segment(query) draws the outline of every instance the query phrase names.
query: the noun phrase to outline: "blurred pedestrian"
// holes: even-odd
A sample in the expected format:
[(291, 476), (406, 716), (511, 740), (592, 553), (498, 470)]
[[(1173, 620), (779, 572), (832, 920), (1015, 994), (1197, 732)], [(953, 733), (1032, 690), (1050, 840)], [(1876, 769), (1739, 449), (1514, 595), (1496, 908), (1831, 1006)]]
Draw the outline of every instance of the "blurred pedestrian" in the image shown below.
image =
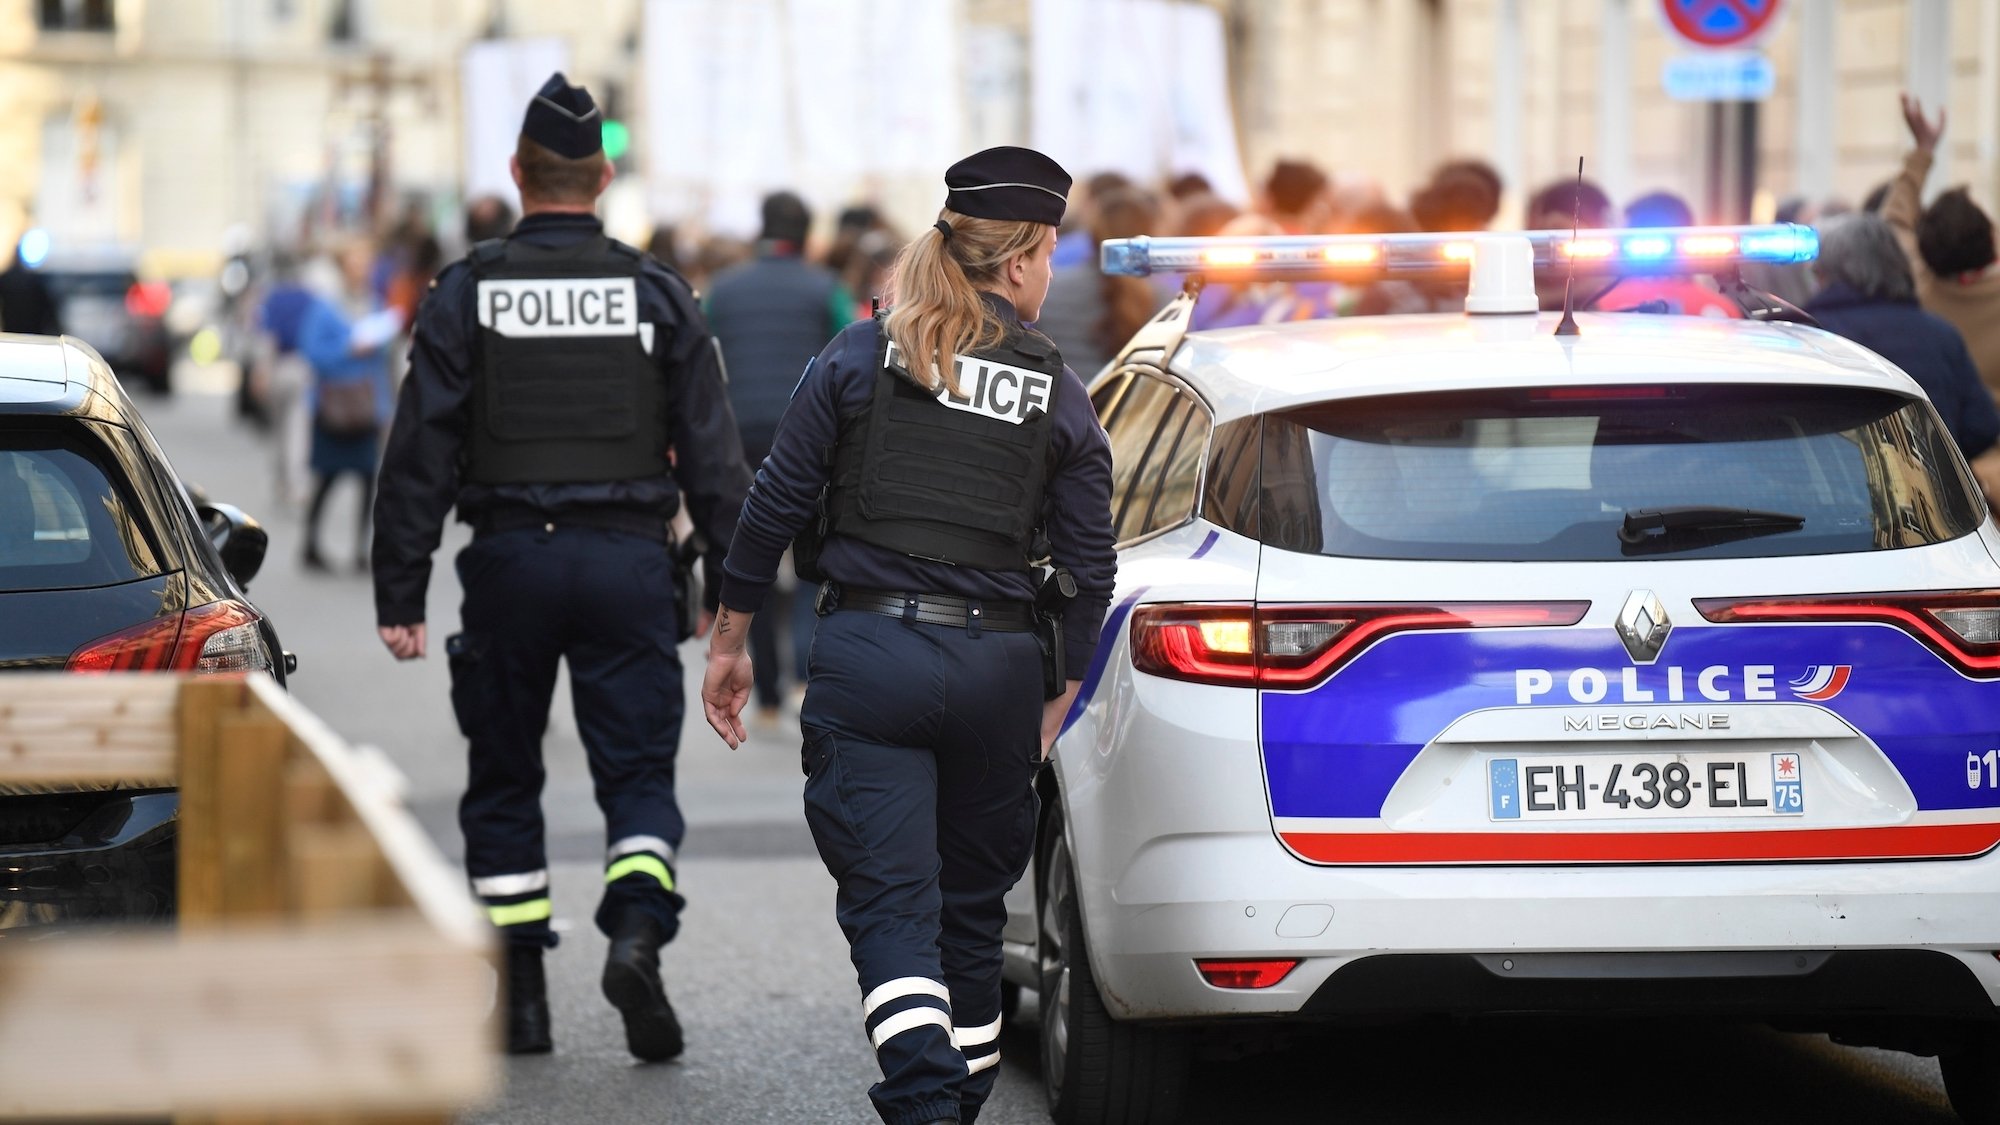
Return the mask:
[(1923, 307), (1950, 322), (1962, 335), (1985, 386), (2000, 399), (2000, 269), (1995, 269), (1996, 253), (1994, 225), (1963, 187), (1942, 193), (1926, 208), (1920, 209), (1921, 188), (1931, 168), (1947, 120), (1941, 108), (1934, 123), (1925, 118), (1920, 101), (1905, 95), (1901, 101), (1905, 120), (1915, 142), (1881, 208), (1882, 217), (1897, 231), (1910, 261), (1918, 298)]
[(56, 301), (46, 281), (24, 258), (21, 245), (17, 245), (16, 250), (7, 268), (0, 272), (0, 332), (60, 335), (63, 330)]
[(1580, 229), (1601, 229), (1616, 226), (1615, 213), (1609, 198), (1600, 186), (1588, 179), (1564, 178), (1549, 183), (1532, 195), (1526, 208), (1527, 230), (1569, 230), (1573, 224)]
[(1410, 213), (1419, 230), (1431, 232), (1486, 231), (1497, 214), (1501, 202), (1499, 176), (1481, 161), (1455, 161), (1438, 167), (1428, 183), (1411, 196)]
[(313, 367), (301, 349), (301, 330), (308, 313), (318, 299), (302, 278), (302, 262), (291, 252), (273, 254), (271, 283), (265, 288), (257, 313), (253, 352), (255, 367), (273, 437), (274, 493), (282, 505), (304, 504), (311, 496), (308, 455), (312, 438), (312, 414), (308, 394), (313, 381)]
[(675, 763), (683, 714), (679, 636), (702, 630), (677, 578), (666, 525), (683, 503), (711, 547), (709, 577), (714, 580), (749, 483), (715, 348), (689, 286), (656, 260), (605, 235), (594, 206), (614, 175), (602, 147), (602, 114), (587, 91), (555, 74), (529, 104), (511, 167), (527, 214), (507, 239), (482, 243), (444, 271), (422, 308), (384, 462), (374, 559), (378, 635), (399, 661), (426, 655), (426, 591), (445, 516), (454, 507), (475, 535), (458, 557), (462, 631), (446, 640), (455, 715), (470, 745), (468, 786), (459, 809), (469, 876), (506, 948), (505, 1041), (509, 1053), (547, 1053), (552, 1043), (542, 955), (555, 941), (540, 796), (545, 776), (540, 751), (560, 662), (567, 662), (574, 707), (609, 840), (596, 926), (611, 939), (600, 988), (622, 1015), (629, 1052), (651, 1062), (681, 1054), (684, 1035), (659, 977), (659, 948), (675, 935), (683, 905), (674, 870), (685, 823), (675, 798)]
[[(1595, 308), (1606, 311), (1635, 311), (1726, 319), (1744, 316), (1740, 306), (1694, 275), (1668, 275), (1664, 276), (1622, 278), (1595, 302)], [(1625, 226), (1629, 228), (1664, 228), (1693, 226), (1695, 222), (1690, 205), (1671, 192), (1656, 191), (1631, 200), (1625, 208)]]
[[(1023, 325), (1040, 316), (1070, 177), (1044, 154), (1007, 146), (974, 154), (948, 170), (946, 207), (898, 261), (891, 312), (847, 327), (808, 368), (743, 512), (702, 688), (708, 722), (733, 748), (746, 736), (740, 717), (753, 683), (743, 643), (788, 544), (828, 514), (815, 562), (825, 581), (803, 718), (807, 822), (837, 890), (836, 914), (851, 947), (866, 1027), (884, 1078), (869, 1091), (879, 1116), (891, 1125), (973, 1121), (999, 1074), (1004, 896), (1026, 870), (1034, 838), (1034, 775), (1091, 662), (1115, 579), (1109, 446), (1081, 382), (1046, 338)], [(1072, 594), (1056, 628), (1037, 638), (1035, 561), (1045, 554), (1068, 580), (1053, 587)]]
[(2000, 413), (1986, 392), (1960, 333), (1945, 320), (1920, 308), (1912, 272), (1893, 229), (1881, 217), (1861, 214), (1837, 218), (1821, 228), (1819, 256), (1812, 265), (1822, 286), (1806, 307), (1823, 328), (1861, 344), (1908, 373), (1924, 389), (1955, 442), (1972, 466), (1991, 503), (2000, 504)]
[(1057, 268), (1072, 265), (1095, 265), (1091, 256), (1095, 245), (1091, 232), (1098, 201), (1112, 192), (1130, 190), (1135, 186), (1129, 177), (1122, 173), (1106, 170), (1086, 178), (1073, 192), (1066, 221), (1059, 232), (1057, 247), (1052, 263)]
[[(851, 318), (852, 301), (833, 273), (803, 258), (812, 215), (802, 198), (788, 190), (767, 195), (761, 205), (762, 227), (755, 258), (716, 277), (703, 303), (728, 374), (728, 391), (748, 465), (760, 466), (771, 449), (778, 423), (806, 366)], [(750, 640), (756, 677), (758, 720), (768, 728), (776, 723), (785, 694), (786, 666), (791, 665), (791, 681), (802, 686), (807, 678), (799, 642), (790, 646), (794, 660), (779, 660), (781, 623), (788, 623), (793, 635), (812, 629), (808, 598), (787, 598), (756, 618)]]
[(1164, 299), (1149, 279), (1108, 276), (1097, 267), (1097, 248), (1104, 240), (1129, 238), (1159, 233), (1160, 207), (1151, 194), (1132, 187), (1109, 192), (1098, 198), (1092, 224), (1090, 254), (1085, 262), (1055, 268), (1054, 278), (1035, 329), (1052, 339), (1070, 367), (1088, 382), (1114, 357), (1135, 332), (1157, 312)]
[(1261, 213), (1275, 225), (1277, 234), (1323, 234), (1332, 217), (1333, 206), (1328, 175), (1316, 165), (1308, 161), (1283, 159), (1276, 162), (1265, 181), (1259, 201)]
[(674, 224), (659, 224), (653, 229), (646, 246), (646, 252), (661, 264), (677, 272), (681, 271), (682, 260), (678, 244), (678, 233)]
[(298, 349), (313, 369), (309, 400), (312, 429), (309, 463), (315, 480), (306, 521), (303, 563), (308, 570), (325, 571), (330, 566), (321, 548), (320, 523), (329, 494), (342, 477), (354, 476), (359, 488), (354, 556), (357, 568), (366, 568), (371, 503), (375, 484), (380, 435), (392, 408), (388, 347), (403, 324), (399, 313), (377, 300), (369, 277), (375, 260), (372, 242), (358, 235), (343, 242), (335, 255), (343, 285), (337, 298), (312, 300), (298, 323)]
[(464, 233), (468, 246), (475, 246), (481, 242), (507, 237), (515, 226), (515, 211), (505, 200), (496, 195), (485, 195), (474, 198), (467, 205), (464, 220)]

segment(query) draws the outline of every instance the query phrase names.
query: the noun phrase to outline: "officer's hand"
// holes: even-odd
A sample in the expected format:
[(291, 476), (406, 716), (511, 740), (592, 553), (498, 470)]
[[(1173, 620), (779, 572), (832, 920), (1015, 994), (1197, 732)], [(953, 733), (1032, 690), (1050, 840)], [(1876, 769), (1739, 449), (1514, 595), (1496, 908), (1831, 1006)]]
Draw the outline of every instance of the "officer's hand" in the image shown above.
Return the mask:
[(747, 731), (740, 717), (752, 690), (753, 678), (751, 659), (746, 650), (724, 651), (712, 644), (708, 656), (701, 693), (705, 716), (709, 724), (733, 750), (747, 740)]
[(411, 625), (379, 626), (378, 633), (385, 645), (396, 659), (403, 661), (423, 658), (426, 647), (426, 626), (422, 622)]
[(1946, 110), (1940, 105), (1935, 126), (1924, 116), (1920, 100), (1906, 93), (1900, 96), (1904, 119), (1918, 150), (1928, 153), (1935, 151), (1946, 125)]
[(1041, 728), (1041, 739), (1042, 757), (1046, 760), (1056, 738), (1060, 734), (1063, 722), (1082, 686), (1081, 680), (1067, 680), (1067, 689), (1061, 696), (1045, 702)]

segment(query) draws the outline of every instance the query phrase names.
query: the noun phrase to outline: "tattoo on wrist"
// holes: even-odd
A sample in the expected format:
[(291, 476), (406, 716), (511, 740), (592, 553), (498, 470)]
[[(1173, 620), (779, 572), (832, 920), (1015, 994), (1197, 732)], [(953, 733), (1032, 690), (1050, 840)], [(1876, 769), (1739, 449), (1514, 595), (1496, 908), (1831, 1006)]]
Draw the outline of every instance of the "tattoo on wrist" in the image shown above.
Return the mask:
[(725, 635), (731, 631), (732, 623), (729, 610), (724, 608), (719, 611), (716, 623), (716, 630), (719, 635)]

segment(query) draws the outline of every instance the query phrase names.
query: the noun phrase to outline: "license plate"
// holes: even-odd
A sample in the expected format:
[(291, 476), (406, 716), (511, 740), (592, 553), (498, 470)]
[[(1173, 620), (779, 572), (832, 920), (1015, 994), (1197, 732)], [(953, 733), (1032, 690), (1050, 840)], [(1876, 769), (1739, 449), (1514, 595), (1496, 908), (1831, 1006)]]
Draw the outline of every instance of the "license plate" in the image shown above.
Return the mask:
[(1637, 754), (1498, 758), (1489, 760), (1489, 808), (1493, 821), (1546, 820), (1635, 820), (1803, 815), (1802, 756), (1796, 753), (1743, 754), (1685, 753), (1669, 756)]

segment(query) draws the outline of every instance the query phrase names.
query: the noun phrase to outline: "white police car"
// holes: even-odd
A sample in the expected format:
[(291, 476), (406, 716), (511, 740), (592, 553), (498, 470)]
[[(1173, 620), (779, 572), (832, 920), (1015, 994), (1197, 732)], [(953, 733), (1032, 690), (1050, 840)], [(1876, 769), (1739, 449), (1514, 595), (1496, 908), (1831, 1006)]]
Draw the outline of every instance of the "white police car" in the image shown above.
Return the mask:
[(1966, 466), (1915, 382), (1868, 351), (1801, 323), (1582, 313), (1573, 337), (1535, 309), (1530, 268), (1571, 260), (1582, 273), (1722, 270), (1739, 260), (1805, 261), (1817, 248), (1810, 229), (1777, 227), (1563, 234), (1107, 243), (1106, 269), (1255, 279), (1437, 271), (1476, 256), (1467, 314), (1329, 320), (1183, 334), (1191, 297), (1176, 300), (1091, 387), (1114, 450), (1120, 573), (1103, 643), (1044, 777), (1045, 820), (1033, 874), (1010, 896), (1008, 979), (1041, 992), (1045, 1078), (1059, 1123), (1171, 1118), (1194, 1031), (1247, 1017), (1336, 1021), (1499, 1012), (1618, 1012), (1747, 1016), (1940, 1057), (1952, 1103), (1969, 1122), (2000, 1122), (2000, 538)]

